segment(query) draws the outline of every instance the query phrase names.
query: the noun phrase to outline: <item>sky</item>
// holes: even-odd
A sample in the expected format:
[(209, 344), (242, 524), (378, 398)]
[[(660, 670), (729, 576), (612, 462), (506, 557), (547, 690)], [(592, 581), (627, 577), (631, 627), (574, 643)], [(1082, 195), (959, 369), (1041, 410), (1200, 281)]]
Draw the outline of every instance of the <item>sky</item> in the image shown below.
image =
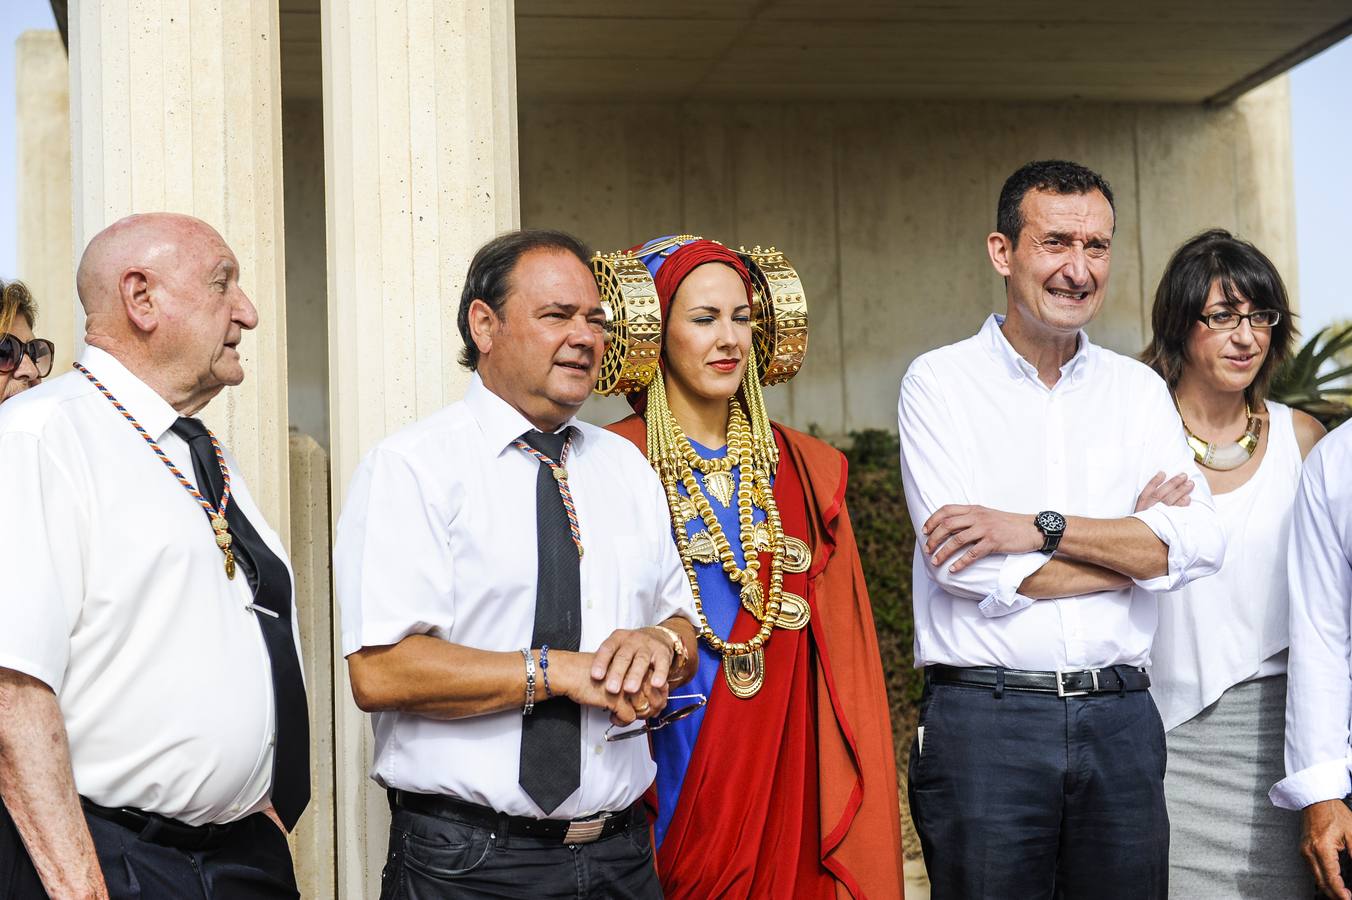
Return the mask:
[[(1352, 319), (1352, 287), (1345, 276), (1342, 239), (1352, 202), (1352, 90), (1352, 39), (1347, 39), (1291, 70), (1294, 169), (1298, 252), (1298, 285), (1302, 332), (1308, 336), (1337, 319)], [(17, 277), (17, 216), (15, 118), (15, 41), (23, 31), (35, 28), (56, 28), (48, 0), (0, 0), (5, 15), (0, 15), (0, 278)]]

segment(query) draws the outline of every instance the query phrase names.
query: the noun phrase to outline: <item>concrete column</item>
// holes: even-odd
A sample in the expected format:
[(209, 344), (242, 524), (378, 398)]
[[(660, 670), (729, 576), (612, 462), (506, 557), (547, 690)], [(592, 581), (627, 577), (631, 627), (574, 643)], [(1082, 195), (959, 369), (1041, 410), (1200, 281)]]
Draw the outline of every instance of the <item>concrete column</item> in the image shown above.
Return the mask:
[(283, 536), (288, 534), (287, 372), (286, 368), (278, 0), (178, 0), (172, 4), (139, 0), (83, 0), (70, 9), (71, 120), (74, 170), (74, 236), (78, 254), (97, 231), (128, 213), (166, 210), (191, 214), (215, 226), (238, 256), (244, 288), (259, 309), (260, 325), (240, 345), (247, 375), (243, 386), (225, 391), (207, 407), (205, 419), (233, 450), (265, 515)]
[(84, 324), (75, 299), (71, 199), (71, 156), (68, 56), (57, 31), (27, 31), (18, 39), (16, 49), (18, 201), (19, 213), (18, 246), (19, 270), (16, 274), (31, 289), (39, 308), (38, 334), (56, 343), (55, 375), (68, 371), (75, 354), (74, 349)]
[[(455, 322), (463, 275), (479, 244), (518, 223), (514, 21), (514, 3), (506, 0), (322, 0), (329, 300), (330, 441), (335, 514), (359, 458), (386, 434), (459, 398), (469, 379), (455, 361), (461, 346)], [(353, 702), (340, 659), (335, 677), (339, 890), (347, 898), (375, 896), (386, 849), (388, 816), (384, 796), (366, 777), (371, 760), (370, 727)]]

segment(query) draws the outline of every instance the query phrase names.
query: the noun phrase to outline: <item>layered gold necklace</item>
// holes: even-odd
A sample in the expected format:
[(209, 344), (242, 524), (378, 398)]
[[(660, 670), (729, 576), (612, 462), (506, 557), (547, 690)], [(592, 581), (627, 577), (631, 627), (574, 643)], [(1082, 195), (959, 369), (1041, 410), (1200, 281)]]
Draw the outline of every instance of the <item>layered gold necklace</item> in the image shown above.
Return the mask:
[[(765, 410), (757, 403), (760, 391), (750, 391), (751, 422), (735, 397), (729, 399), (726, 457), (711, 461), (699, 456), (669, 410), (663, 374), (659, 373), (649, 388), (647, 412), (649, 458), (663, 482), (679, 555), (692, 589), (701, 639), (722, 656), (724, 677), (733, 695), (746, 699), (758, 693), (764, 680), (764, 647), (776, 627), (799, 629), (808, 624), (808, 606), (802, 598), (783, 592), (786, 550), (792, 553), (795, 571), (805, 571), (810, 554), (804, 542), (785, 537), (771, 482), (779, 458)], [(760, 623), (757, 633), (747, 641), (732, 642), (713, 632), (704, 610), (694, 563), (700, 558), (700, 543), (712, 543), (711, 561), (720, 561), (725, 574), (738, 589), (741, 604)], [(705, 488), (726, 508), (732, 499), (734, 482), (743, 565), (739, 566), (730, 542), (706, 494)], [(770, 555), (768, 596), (760, 581), (762, 551)], [(687, 523), (698, 518), (706, 528), (692, 539)], [(766, 512), (764, 523), (753, 521), (757, 505)], [(749, 360), (747, 383), (755, 380), (754, 362)], [(693, 472), (705, 475), (703, 489)], [(677, 483), (685, 487), (686, 496), (681, 496)]]

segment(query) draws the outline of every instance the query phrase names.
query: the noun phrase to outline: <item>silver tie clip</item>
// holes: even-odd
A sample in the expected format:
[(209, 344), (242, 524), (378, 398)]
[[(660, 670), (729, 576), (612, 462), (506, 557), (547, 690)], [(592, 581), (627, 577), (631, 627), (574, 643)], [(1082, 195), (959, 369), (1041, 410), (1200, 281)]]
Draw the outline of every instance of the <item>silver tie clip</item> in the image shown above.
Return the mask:
[(247, 605), (244, 609), (267, 615), (276, 619), (280, 618), (280, 615), (276, 612), (252, 603)]

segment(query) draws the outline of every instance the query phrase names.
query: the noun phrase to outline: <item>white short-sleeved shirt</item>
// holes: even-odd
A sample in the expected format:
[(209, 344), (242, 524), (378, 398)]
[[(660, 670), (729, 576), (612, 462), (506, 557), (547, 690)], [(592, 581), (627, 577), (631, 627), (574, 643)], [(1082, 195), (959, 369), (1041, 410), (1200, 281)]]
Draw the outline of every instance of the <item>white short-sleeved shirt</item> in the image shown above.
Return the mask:
[[(341, 608), (343, 654), (421, 634), (484, 650), (509, 652), (532, 646), (537, 575), (535, 490), (539, 463), (511, 443), (534, 426), (475, 376), (464, 399), (387, 438), (362, 461), (352, 481), (335, 540), (335, 588)], [(695, 622), (692, 593), (671, 536), (665, 495), (648, 462), (628, 440), (574, 418), (567, 424), (574, 428), (567, 468), (585, 552), (581, 562), (581, 651), (594, 651), (615, 629), (651, 626), (677, 614)], [(372, 714), (376, 748), (371, 777), (386, 787), (450, 796), (514, 815), (541, 817), (545, 815), (518, 785), (522, 713), (518, 708), (454, 721), (442, 721), (400, 712)], [(550, 817), (575, 818), (630, 806), (652, 782), (656, 771), (646, 740), (604, 742), (608, 712), (583, 707), (581, 785)]]
[[(36, 677), (56, 691), (68, 735), (78, 793), (103, 806), (139, 808), (193, 824), (234, 821), (268, 806), (273, 764), (274, 716), (269, 660), (255, 614), (245, 608), (253, 599), (246, 577), (228, 580), (207, 516), (121, 414), (81, 374), (71, 372), (0, 405), (0, 494), (9, 513), (0, 517), (0, 568), (9, 587), (0, 593), (0, 666)], [(169, 404), (109, 354), (90, 346), (80, 360), (138, 420), (191, 481), (191, 452), (169, 429), (179, 416)], [(280, 540), (263, 519), (233, 458), (227, 451), (233, 501), (280, 559), (287, 560)]]
[[(932, 564), (917, 540), (913, 571), (916, 665), (993, 666), (1030, 670), (1148, 664), (1158, 610), (1156, 595), (1218, 571), (1224, 556), (1224, 538), (1207, 482), (1196, 467), (1165, 383), (1145, 365), (1092, 344), (1081, 331), (1077, 349), (1052, 389), (1039, 380), (1035, 367), (1016, 352), (1001, 331), (1002, 317), (992, 315), (976, 336), (918, 357), (904, 377), (898, 401), (902, 472), (907, 503), (916, 531), (940, 506), (973, 504), (1033, 516), (1046, 509), (1065, 515), (1105, 519), (1135, 516), (1168, 546), (1168, 573), (1125, 588), (1060, 599), (1035, 601), (1018, 593), (1019, 585), (1051, 558), (1043, 553), (991, 554), (956, 574)], [(1142, 488), (1161, 470), (1168, 476), (1186, 473), (1195, 485), (1188, 507), (1156, 505), (1138, 513), (1133, 510)]]

